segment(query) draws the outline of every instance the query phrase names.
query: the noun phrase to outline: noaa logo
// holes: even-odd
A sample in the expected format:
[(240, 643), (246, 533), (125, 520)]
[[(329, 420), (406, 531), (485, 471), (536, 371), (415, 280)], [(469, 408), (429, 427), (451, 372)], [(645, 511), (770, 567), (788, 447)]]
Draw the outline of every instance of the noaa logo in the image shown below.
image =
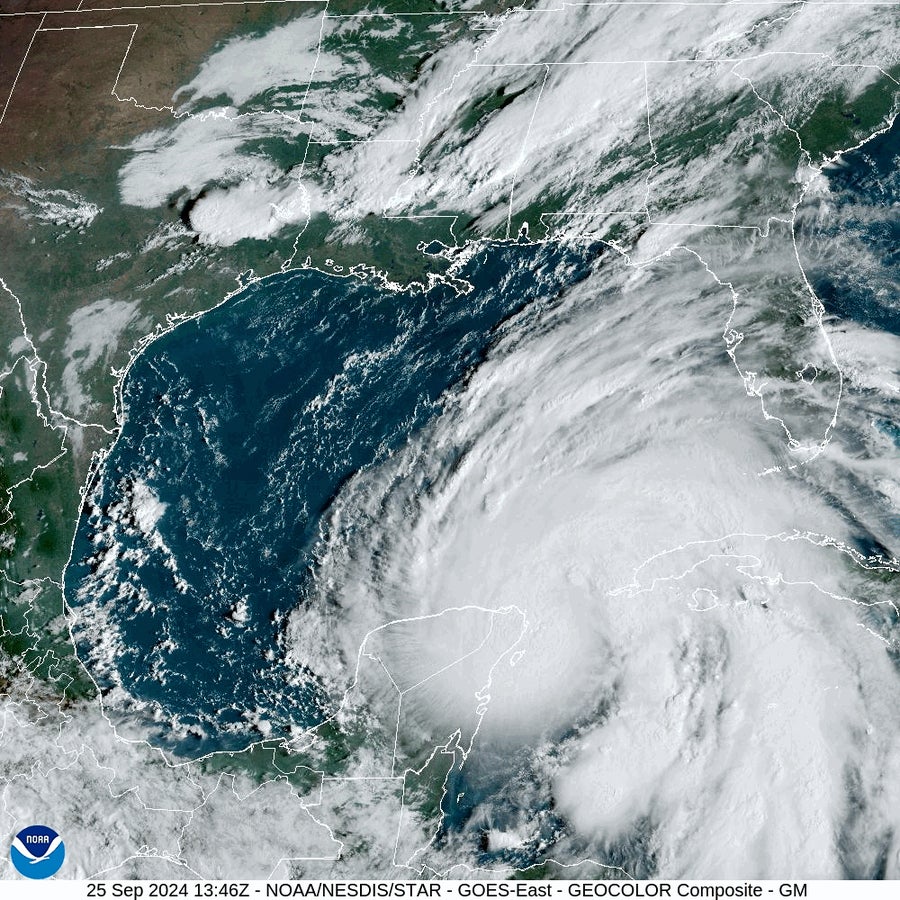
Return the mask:
[(61, 867), (65, 857), (65, 848), (61, 837), (51, 828), (40, 825), (33, 825), (22, 830), (14, 837), (10, 850), (11, 860), (19, 873), (31, 879), (43, 879), (54, 875)]

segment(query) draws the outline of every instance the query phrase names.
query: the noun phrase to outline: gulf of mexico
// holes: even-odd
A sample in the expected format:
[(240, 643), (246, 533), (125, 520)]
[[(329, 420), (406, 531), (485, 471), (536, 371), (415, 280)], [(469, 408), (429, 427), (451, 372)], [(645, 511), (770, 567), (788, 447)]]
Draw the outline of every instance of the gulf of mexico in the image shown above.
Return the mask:
[(499, 330), (515, 326), (522, 316), (584, 275), (596, 250), (520, 243), (489, 244), (473, 254), (456, 274), (473, 288), (466, 293), (443, 281), (427, 289), (389, 290), (361, 280), (304, 269), (256, 282), (207, 315), (181, 325), (152, 344), (132, 366), (123, 389), (126, 417), (122, 432), (97, 477), (79, 526), (66, 581), (66, 597), (76, 616), (73, 632), (82, 659), (107, 697), (107, 706), (140, 711), (161, 742), (187, 755), (240, 747), (261, 736), (276, 736), (317, 723), (325, 715), (314, 672), (289, 670), (281, 661), (277, 638), (284, 617), (297, 603), (315, 569), (314, 548), (330, 504), (347, 478), (363, 467), (377, 464), (440, 411), (445, 397), (487, 353)]

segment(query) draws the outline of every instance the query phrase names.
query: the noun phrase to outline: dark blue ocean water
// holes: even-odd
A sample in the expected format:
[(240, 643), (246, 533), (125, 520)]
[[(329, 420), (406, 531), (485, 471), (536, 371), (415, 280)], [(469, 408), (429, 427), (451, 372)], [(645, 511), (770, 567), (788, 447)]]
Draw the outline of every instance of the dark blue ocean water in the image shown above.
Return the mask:
[(822, 221), (805, 233), (801, 229), (800, 240), (828, 237), (827, 250), (820, 258), (811, 257), (808, 273), (814, 288), (828, 313), (900, 335), (900, 118), (889, 130), (868, 142), (861, 148), (844, 155), (839, 163), (825, 171), (831, 192), (828, 202), (829, 208)]
[[(809, 279), (829, 315), (862, 324), (868, 328), (900, 335), (900, 118), (889, 130), (843, 156), (837, 164), (825, 170), (830, 191), (824, 201), (818, 201), (811, 215), (801, 215), (797, 242)], [(853, 488), (885, 531), (900, 536), (900, 516), (884, 505), (884, 497), (860, 481)], [(873, 417), (870, 424), (900, 447), (900, 404), (888, 395), (879, 397), (880, 414)], [(862, 530), (854, 539), (855, 548), (867, 556), (890, 558), (893, 554), (873, 535)], [(861, 390), (849, 384), (849, 390)]]
[[(92, 509), (81, 518), (66, 582), (67, 598), (73, 606), (105, 605), (108, 623), (121, 637), (111, 668), (94, 664), (95, 675), (105, 688), (118, 680), (129, 694), (198, 733), (174, 744), (185, 753), (246, 746), (257, 710), (278, 735), (292, 723), (309, 726), (324, 716), (314, 677), (298, 678), (281, 664), (276, 639), (284, 615), (296, 606), (313, 567), (312, 551), (325, 513), (343, 484), (355, 472), (384, 458), (442, 410), (443, 399), (480, 361), (510, 317), (533, 304), (550, 302), (560, 290), (583, 276), (594, 253), (516, 243), (486, 246), (459, 273), (474, 289), (463, 296), (444, 283), (427, 290), (390, 291), (365, 282), (309, 270), (281, 274), (252, 285), (200, 319), (182, 325), (153, 344), (131, 368), (124, 389), (126, 425), (99, 477)], [(138, 517), (120, 511), (137, 484), (147, 485), (166, 507), (154, 530), (134, 526)], [(74, 636), (85, 659), (98, 637), (78, 624)], [(97, 549), (114, 551), (115, 566), (100, 565)], [(246, 622), (233, 610), (246, 603)], [(159, 739), (168, 741), (164, 720)]]

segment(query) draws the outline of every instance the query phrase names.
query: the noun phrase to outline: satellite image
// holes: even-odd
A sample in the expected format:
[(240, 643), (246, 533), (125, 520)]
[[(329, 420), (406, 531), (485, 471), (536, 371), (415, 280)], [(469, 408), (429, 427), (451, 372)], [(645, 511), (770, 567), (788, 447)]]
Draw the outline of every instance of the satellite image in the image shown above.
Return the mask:
[(5, 879), (897, 879), (900, 874), (900, 9), (893, 0), (0, 0), (0, 815)]

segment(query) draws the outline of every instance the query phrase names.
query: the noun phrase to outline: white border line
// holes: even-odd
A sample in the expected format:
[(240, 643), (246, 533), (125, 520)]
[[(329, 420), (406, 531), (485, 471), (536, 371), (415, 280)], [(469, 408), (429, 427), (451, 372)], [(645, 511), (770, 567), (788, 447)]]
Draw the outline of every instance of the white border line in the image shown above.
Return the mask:
[[(166, 3), (83, 8), (80, 4), (74, 9), (57, 9), (10, 12), (0, 12), (0, 18), (115, 12), (136, 10), (169, 9), (226, 6), (252, 6), (270, 4), (316, 4), (322, 0), (212, 0), (208, 2), (193, 0), (185, 3)], [(603, 3), (564, 3), (555, 8), (529, 11), (534, 12), (561, 13), (566, 9), (597, 6), (610, 7), (671, 7), (698, 8), (735, 6), (746, 7), (765, 7), (779, 8), (784, 5), (783, 0), (740, 0), (736, 3), (732, 0), (609, 0)], [(396, 18), (420, 16), (428, 16), (441, 18), (485, 15), (481, 10), (454, 10), (427, 12), (365, 12), (342, 15), (329, 15), (328, 18)], [(900, 7), (900, 0), (798, 0), (800, 6), (827, 7)]]
[(33, 33), (20, 64), (2, 112), (0, 112), (0, 124), (2, 124), (4, 118), (13, 96), (18, 81), (34, 42), (35, 38), (42, 27), (47, 14), (44, 13), (38, 26)]

